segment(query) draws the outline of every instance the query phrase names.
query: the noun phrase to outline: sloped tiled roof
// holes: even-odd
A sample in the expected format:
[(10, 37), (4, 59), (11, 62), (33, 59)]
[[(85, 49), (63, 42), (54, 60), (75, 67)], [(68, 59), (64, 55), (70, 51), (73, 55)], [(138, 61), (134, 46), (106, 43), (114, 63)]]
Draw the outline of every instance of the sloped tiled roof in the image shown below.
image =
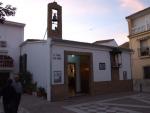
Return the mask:
[(100, 40), (93, 43), (105, 43), (115, 40), (113, 39), (108, 39), (106, 40)]
[(121, 45), (118, 47), (129, 49), (129, 42), (126, 42)]

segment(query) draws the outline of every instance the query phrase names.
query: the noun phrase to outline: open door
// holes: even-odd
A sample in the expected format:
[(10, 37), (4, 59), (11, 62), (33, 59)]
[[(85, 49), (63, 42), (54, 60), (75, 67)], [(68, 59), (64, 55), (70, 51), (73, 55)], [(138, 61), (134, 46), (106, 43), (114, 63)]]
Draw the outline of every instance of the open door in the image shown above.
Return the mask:
[(76, 67), (75, 63), (69, 63), (67, 64), (67, 68), (68, 82), (68, 86), (69, 96), (75, 96), (76, 90)]
[(67, 62), (65, 68), (66, 66), (66, 76), (67, 74), (66, 79), (67, 82), (66, 86), (67, 84), (68, 97), (84, 95), (84, 94), (88, 94), (90, 93), (91, 77), (91, 58), (90, 54), (85, 54), (85, 55), (80, 53), (76, 54), (69, 53), (68, 55), (67, 53)]

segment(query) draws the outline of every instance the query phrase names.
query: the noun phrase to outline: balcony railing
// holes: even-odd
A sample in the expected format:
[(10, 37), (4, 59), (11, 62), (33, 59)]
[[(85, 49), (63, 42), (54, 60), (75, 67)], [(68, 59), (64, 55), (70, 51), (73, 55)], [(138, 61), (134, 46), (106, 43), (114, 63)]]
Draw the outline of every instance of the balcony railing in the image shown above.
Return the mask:
[(139, 27), (133, 27), (131, 30), (131, 35), (135, 34), (146, 31), (150, 30), (150, 23)]
[(144, 48), (139, 48), (138, 50), (139, 56), (150, 56), (150, 47), (142, 47)]
[(3, 61), (0, 61), (0, 67), (3, 68), (12, 68), (13, 67), (13, 63), (12, 60), (4, 60), (6, 61), (1, 62)]
[(0, 68), (12, 68), (13, 66), (13, 59), (12, 61), (11, 57), (4, 55), (0, 55)]

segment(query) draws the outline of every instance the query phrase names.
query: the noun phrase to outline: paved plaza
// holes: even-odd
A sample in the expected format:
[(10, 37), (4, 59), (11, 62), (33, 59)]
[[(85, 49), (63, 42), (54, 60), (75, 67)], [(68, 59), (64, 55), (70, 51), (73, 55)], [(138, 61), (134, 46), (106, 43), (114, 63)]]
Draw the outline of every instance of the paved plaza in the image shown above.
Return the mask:
[[(104, 95), (94, 96), (90, 96), (76, 97), (68, 99), (63, 101), (55, 102), (49, 102), (44, 99), (29, 95), (23, 95), (22, 98), (21, 104), (19, 109), (19, 113), (150, 113), (150, 94), (148, 93), (119, 93), (121, 94)], [(0, 113), (3, 113), (2, 108), (2, 104), (0, 104)]]
[(74, 111), (76, 113), (150, 113), (150, 95), (148, 94), (136, 94), (134, 95), (127, 96), (116, 98), (108, 99), (97, 101), (90, 102), (79, 104), (67, 106), (65, 108), (69, 110)]

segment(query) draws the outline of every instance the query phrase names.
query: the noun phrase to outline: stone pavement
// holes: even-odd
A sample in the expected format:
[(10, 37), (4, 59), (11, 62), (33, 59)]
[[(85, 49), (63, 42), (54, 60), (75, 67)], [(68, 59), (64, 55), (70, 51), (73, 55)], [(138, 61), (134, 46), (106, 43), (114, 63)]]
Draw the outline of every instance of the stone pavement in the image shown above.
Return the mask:
[(128, 96), (118, 97), (109, 99), (101, 100), (90, 102), (79, 104), (67, 106), (63, 107), (69, 110), (74, 111), (76, 113), (150, 113), (150, 94), (146, 94), (142, 93), (144, 94), (136, 94)]
[[(18, 113), (29, 113), (27, 110), (21, 107), (20, 107), (18, 111)], [(2, 100), (0, 100), (0, 113), (5, 113), (3, 111)]]
[[(84, 96), (71, 98), (63, 101), (55, 102), (49, 102), (44, 99), (33, 96), (27, 95), (23, 95), (22, 98), (21, 104), (19, 109), (19, 113), (150, 113), (150, 94), (148, 93), (119, 93), (117, 94), (106, 95), (92, 96)], [(0, 113), (4, 113), (2, 111), (2, 107), (0, 104)]]

